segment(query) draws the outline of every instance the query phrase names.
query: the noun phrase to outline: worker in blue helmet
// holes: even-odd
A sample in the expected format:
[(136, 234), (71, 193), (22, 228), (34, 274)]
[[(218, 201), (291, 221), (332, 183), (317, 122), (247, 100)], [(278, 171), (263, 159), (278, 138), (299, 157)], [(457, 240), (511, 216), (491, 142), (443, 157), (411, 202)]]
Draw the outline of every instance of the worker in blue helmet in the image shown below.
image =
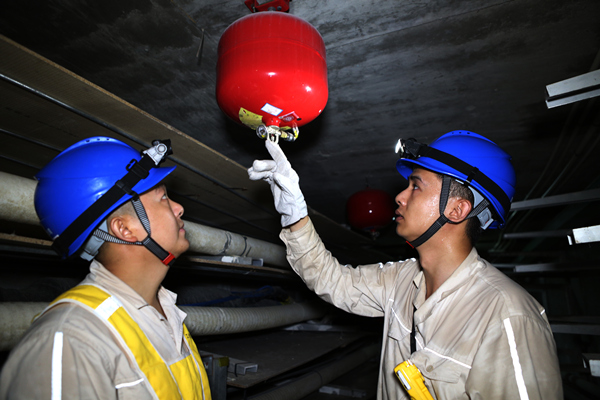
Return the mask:
[[(371, 317), (385, 317), (377, 399), (562, 399), (562, 386), (554, 339), (543, 307), (521, 287), (478, 255), (474, 245), (482, 230), (501, 227), (505, 224), (515, 189), (515, 174), (509, 155), (487, 138), (469, 131), (453, 131), (442, 136), (429, 145), (410, 139), (399, 141), (397, 169), (408, 181), (408, 187), (396, 196), (396, 230), (418, 253), (418, 259), (356, 266), (341, 265), (323, 245), (309, 217), (296, 173), (277, 144), (267, 141), (266, 146), (273, 160), (256, 160), (248, 171), (251, 180), (265, 179), (270, 185), (283, 228), (280, 236), (287, 248), (288, 261), (309, 287), (325, 300), (348, 312)], [(419, 382), (424, 385), (423, 391), (417, 390)]]
[(504, 226), (514, 193), (516, 179), (510, 156), (489, 139), (475, 133), (466, 131), (454, 131), (441, 136), (429, 146), (417, 142), (413, 139), (404, 140), (400, 139), (395, 149), (401, 156), (396, 165), (398, 172), (409, 181), (414, 168), (424, 169), (440, 175), (442, 186), (440, 192), (439, 215), (434, 224), (420, 236), (412, 241), (402, 235), (412, 247), (418, 247), (424, 243), (449, 221), (444, 212), (451, 193), (464, 192), (463, 198), (470, 200), (471, 209), (468, 215), (464, 218), (467, 222), (467, 232), (472, 245), (476, 244), (477, 234), (488, 228), (499, 228)]
[(34, 197), (34, 204), (42, 225), (53, 240), (53, 247), (63, 257), (80, 257), (91, 261), (89, 275), (78, 285), (59, 296), (37, 317), (18, 345), (12, 350), (0, 377), (0, 399), (115, 399), (126, 398), (145, 399), (168, 398), (205, 400), (211, 398), (207, 375), (195, 344), (184, 323), (185, 314), (175, 305), (176, 295), (160, 285), (176, 258), (188, 249), (189, 243), (185, 236), (182, 206), (169, 198), (163, 180), (176, 168), (158, 166), (171, 154), (170, 141), (155, 141), (152, 146), (141, 153), (121, 141), (107, 137), (93, 137), (80, 141), (63, 151), (36, 175), (38, 182)]

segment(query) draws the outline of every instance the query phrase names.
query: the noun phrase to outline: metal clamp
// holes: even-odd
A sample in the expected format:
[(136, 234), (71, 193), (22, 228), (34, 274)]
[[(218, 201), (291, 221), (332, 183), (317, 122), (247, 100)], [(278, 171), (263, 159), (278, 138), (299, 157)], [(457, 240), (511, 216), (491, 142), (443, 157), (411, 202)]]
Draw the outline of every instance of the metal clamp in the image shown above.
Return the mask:
[(274, 11), (289, 12), (289, 2), (292, 0), (273, 0), (265, 2), (261, 4), (256, 0), (245, 0), (245, 5), (249, 8), (252, 13), (256, 12), (265, 11)]
[(257, 136), (263, 139), (267, 139), (275, 143), (278, 143), (280, 138), (287, 141), (295, 141), (298, 137), (299, 133), (299, 129), (295, 125), (292, 129), (292, 132), (288, 132), (276, 126), (268, 126), (261, 124), (256, 128)]
[(171, 142), (169, 138), (165, 140), (154, 140), (152, 143), (153, 147), (150, 148), (142, 152), (142, 153), (147, 155), (154, 161), (157, 166), (165, 160), (167, 156), (173, 153), (171, 147)]

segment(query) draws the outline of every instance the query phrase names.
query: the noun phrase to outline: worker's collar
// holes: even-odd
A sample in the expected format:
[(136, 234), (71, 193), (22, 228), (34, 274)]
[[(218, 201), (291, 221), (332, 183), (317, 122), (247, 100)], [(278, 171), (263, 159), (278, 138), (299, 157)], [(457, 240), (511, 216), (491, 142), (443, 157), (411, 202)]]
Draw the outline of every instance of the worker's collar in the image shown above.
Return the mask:
[(477, 262), (479, 256), (477, 250), (473, 247), (470, 253), (450, 276), (428, 299), (425, 299), (426, 293), (426, 287), (424, 275), (422, 270), (417, 274), (413, 280), (414, 285), (418, 288), (418, 292), (413, 302), (417, 310), (422, 306), (426, 306), (430, 305), (431, 307), (455, 292), (461, 287), (467, 283), (476, 270), (480, 269), (485, 264)]
[[(149, 305), (145, 299), (128, 285), (111, 272), (102, 264), (96, 260), (93, 260), (90, 265), (90, 275), (85, 279), (90, 282), (108, 290), (112, 294), (124, 299), (130, 304), (138, 310)], [(161, 305), (168, 307), (176, 304), (177, 295), (161, 286), (158, 292), (158, 297)]]

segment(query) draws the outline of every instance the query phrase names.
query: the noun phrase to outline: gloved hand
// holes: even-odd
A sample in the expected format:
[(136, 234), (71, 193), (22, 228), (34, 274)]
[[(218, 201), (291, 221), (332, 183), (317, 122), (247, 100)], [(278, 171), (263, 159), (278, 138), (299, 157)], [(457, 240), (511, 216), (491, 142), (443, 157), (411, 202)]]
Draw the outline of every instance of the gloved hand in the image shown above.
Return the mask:
[(265, 145), (273, 160), (255, 160), (251, 168), (248, 169), (249, 178), (252, 180), (258, 180), (262, 179), (269, 183), (274, 198), (275, 208), (281, 215), (281, 224), (283, 228), (293, 224), (308, 215), (307, 210), (307, 206), (299, 186), (299, 178), (297, 174), (293, 169), (279, 145), (267, 139)]

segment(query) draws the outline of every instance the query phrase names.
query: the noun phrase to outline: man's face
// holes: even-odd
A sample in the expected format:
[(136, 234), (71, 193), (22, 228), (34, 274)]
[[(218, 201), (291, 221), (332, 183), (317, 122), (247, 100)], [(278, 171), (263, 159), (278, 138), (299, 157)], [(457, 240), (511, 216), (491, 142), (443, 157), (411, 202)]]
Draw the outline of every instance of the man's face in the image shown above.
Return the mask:
[(168, 198), (166, 189), (164, 185), (160, 185), (140, 196), (150, 222), (151, 234), (152, 238), (162, 247), (166, 250), (171, 252), (175, 257), (179, 256), (189, 248), (189, 242), (185, 236), (184, 223), (181, 219), (184, 210), (180, 204)]
[(439, 200), (441, 188), (441, 181), (435, 173), (419, 168), (415, 168), (409, 178), (409, 186), (403, 191), (397, 195), (395, 200), (398, 205), (396, 212), (396, 233), (408, 241), (413, 241), (423, 234), (439, 217)]

